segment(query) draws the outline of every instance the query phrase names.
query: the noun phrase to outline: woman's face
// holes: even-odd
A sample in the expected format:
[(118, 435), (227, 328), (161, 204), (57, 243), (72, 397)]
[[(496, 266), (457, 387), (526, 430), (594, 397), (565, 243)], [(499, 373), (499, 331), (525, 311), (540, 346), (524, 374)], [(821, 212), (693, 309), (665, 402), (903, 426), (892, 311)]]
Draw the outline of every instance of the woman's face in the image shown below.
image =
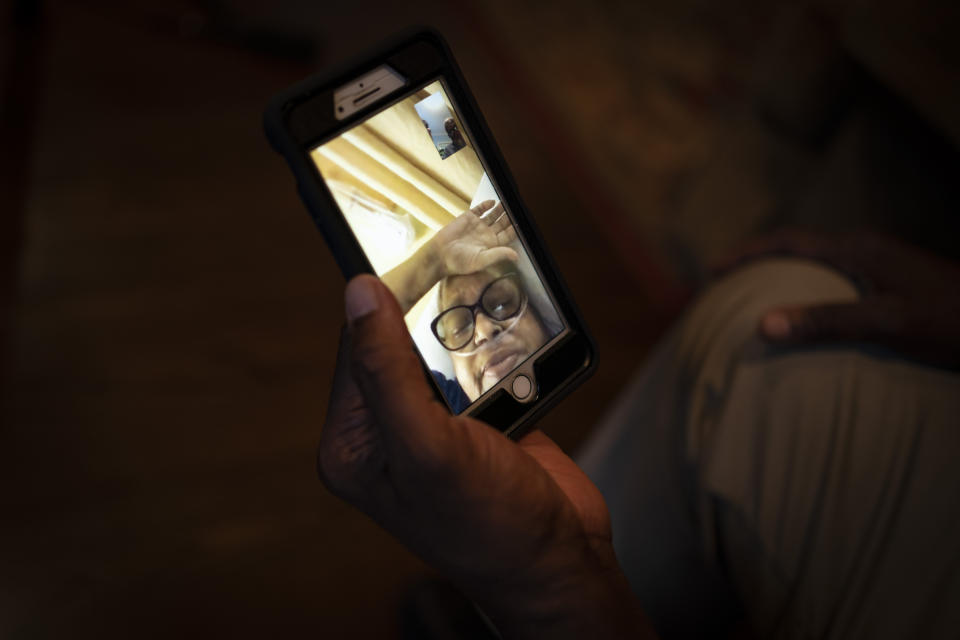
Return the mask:
[[(500, 321), (495, 320), (479, 309), (475, 313), (475, 325), (473, 338), (462, 350), (450, 351), (457, 380), (471, 401), (475, 400), (538, 349), (547, 341), (546, 331), (534, 310), (527, 303), (519, 316)], [(440, 307), (443, 311), (454, 306), (475, 304), (489, 284), (503, 275), (502, 270), (489, 269), (477, 273), (450, 277), (445, 280), (441, 289)]]

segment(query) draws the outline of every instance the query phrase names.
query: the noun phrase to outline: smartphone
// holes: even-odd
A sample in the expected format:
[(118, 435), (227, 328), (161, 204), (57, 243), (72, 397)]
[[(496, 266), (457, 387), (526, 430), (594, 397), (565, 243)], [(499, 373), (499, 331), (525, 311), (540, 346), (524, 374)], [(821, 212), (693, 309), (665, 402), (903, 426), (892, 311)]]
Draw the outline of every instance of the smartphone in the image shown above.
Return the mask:
[(595, 345), (516, 187), (478, 107), (444, 39), (432, 30), (418, 30), (404, 35), (365, 56), (334, 71), (311, 78), (275, 96), (265, 112), (265, 128), (272, 146), (285, 158), (296, 177), (299, 192), (346, 278), (365, 272), (377, 274), (396, 295), (428, 380), (451, 413), (474, 416), (515, 438), (594, 371)]

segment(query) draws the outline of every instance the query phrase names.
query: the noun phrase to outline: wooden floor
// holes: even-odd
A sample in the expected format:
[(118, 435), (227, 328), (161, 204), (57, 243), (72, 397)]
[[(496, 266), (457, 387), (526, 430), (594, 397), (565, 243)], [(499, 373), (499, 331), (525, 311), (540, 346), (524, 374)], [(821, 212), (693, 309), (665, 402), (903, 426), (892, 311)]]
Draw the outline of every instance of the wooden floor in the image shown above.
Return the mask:
[[(16, 293), (7, 340), (0, 473), (0, 636), (6, 638), (127, 637), (394, 637), (399, 606), (410, 584), (426, 573), (419, 562), (361, 515), (325, 492), (315, 477), (313, 458), (342, 319), (342, 278), (298, 200), (284, 165), (269, 150), (260, 129), (260, 113), (269, 95), (313, 70), (314, 64), (265, 54), (216, 30), (196, 32), (195, 16), (180, 6), (143, 3), (48, 4), (42, 30), (35, 137), (23, 160), (29, 167)], [(576, 447), (654, 339), (663, 320), (611, 255), (603, 233), (558, 182), (551, 160), (523, 143), (523, 126), (511, 116), (515, 107), (473, 41), (454, 42), (463, 63), (520, 185), (600, 341), (602, 370), (542, 426), (568, 449)], [(317, 55), (323, 60), (373, 41), (397, 27), (388, 10), (359, 41), (344, 42), (343, 26), (359, 19), (348, 13), (327, 26)], [(467, 25), (428, 6), (408, 21), (446, 21), (448, 34)]]

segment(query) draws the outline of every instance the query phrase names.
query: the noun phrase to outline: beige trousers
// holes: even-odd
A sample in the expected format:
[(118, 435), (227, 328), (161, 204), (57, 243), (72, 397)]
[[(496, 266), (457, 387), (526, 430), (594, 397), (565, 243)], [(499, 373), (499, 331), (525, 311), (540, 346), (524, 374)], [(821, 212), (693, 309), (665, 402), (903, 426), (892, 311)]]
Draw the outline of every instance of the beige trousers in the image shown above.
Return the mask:
[(889, 353), (855, 344), (812, 348), (772, 348), (755, 335), (761, 312), (778, 305), (854, 300), (858, 293), (842, 275), (814, 263), (791, 258), (758, 262), (726, 277), (701, 296), (636, 377), (578, 458), (607, 498), (613, 519), (616, 550), (634, 589), (664, 637), (716, 637), (743, 616), (760, 638), (960, 638), (960, 375), (903, 360)]

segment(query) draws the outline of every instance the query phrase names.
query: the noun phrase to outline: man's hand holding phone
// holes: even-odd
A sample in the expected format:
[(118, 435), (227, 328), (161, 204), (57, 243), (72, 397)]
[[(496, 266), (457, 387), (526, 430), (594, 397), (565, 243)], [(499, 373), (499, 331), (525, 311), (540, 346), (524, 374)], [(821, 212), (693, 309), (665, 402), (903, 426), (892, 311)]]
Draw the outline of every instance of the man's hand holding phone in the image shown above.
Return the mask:
[(321, 477), (330, 490), (362, 510), (475, 599), (505, 634), (514, 637), (649, 637), (653, 636), (634, 600), (613, 553), (609, 517), (601, 494), (578, 467), (547, 436), (536, 430), (516, 443), (479, 420), (451, 415), (434, 397), (412, 348), (400, 307), (388, 289), (374, 276), (361, 275), (349, 282), (346, 293), (348, 326), (343, 334), (327, 419), (321, 436), (318, 464)]

